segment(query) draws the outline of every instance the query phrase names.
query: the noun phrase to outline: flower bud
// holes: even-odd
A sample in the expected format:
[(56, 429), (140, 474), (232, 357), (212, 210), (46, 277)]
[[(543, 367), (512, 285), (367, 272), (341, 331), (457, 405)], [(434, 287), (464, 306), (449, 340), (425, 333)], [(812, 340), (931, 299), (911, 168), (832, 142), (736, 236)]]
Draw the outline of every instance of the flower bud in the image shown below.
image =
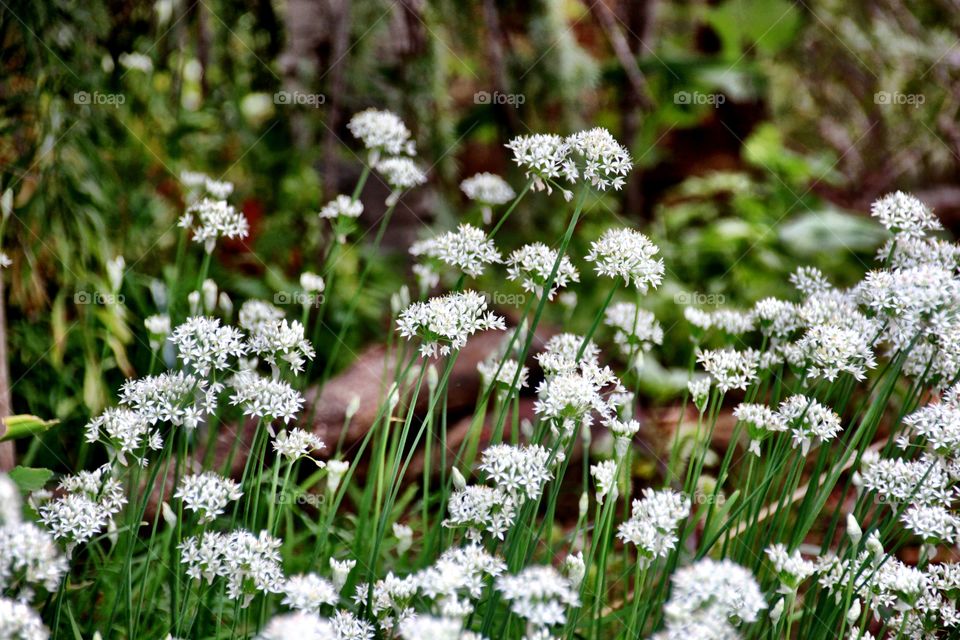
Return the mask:
[(204, 311), (208, 314), (212, 314), (216, 307), (218, 295), (218, 289), (216, 283), (210, 278), (204, 280), (201, 287)]
[(331, 493), (336, 492), (344, 475), (349, 467), (349, 463), (342, 460), (330, 460), (326, 462), (327, 476), (327, 490)]
[(859, 618), (862, 612), (861, 604), (859, 599), (855, 598), (846, 614), (846, 619), (849, 624), (854, 624)]
[(781, 596), (770, 612), (770, 619), (773, 624), (777, 624), (781, 618), (783, 614), (785, 606), (784, 600)]
[(849, 513), (847, 516), (846, 525), (846, 531), (854, 545), (857, 545), (860, 541), (862, 537), (862, 531), (853, 513)]
[(459, 491), (463, 491), (466, 487), (466, 481), (464, 477), (457, 467), (453, 467), (451, 472), (452, 480), (455, 489)]

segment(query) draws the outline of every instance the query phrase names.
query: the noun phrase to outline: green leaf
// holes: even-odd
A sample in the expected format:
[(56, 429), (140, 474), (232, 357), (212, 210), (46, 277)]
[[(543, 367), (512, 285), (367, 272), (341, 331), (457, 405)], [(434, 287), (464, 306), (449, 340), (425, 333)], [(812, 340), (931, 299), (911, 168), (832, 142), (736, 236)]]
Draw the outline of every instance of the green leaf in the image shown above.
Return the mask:
[(46, 431), (59, 422), (56, 420), (44, 420), (36, 416), (30, 415), (23, 414), (5, 417), (2, 421), (4, 429), (0, 429), (0, 442), (8, 441), (26, 437), (33, 436)]
[(51, 470), (43, 468), (36, 468), (17, 466), (9, 472), (9, 476), (17, 485), (23, 493), (28, 493), (42, 489), (53, 475)]

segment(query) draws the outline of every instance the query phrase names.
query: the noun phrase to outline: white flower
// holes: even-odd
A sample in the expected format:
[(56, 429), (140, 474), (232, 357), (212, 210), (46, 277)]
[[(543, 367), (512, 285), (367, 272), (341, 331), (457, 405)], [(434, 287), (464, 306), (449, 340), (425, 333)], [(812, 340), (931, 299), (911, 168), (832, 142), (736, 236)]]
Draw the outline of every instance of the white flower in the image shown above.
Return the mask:
[(474, 175), (462, 181), (460, 187), (464, 194), (471, 200), (488, 205), (497, 205), (504, 204), (514, 198), (516, 194), (510, 185), (500, 176), (486, 172), (482, 172)]
[(583, 579), (586, 574), (586, 567), (582, 551), (575, 554), (568, 554), (564, 559), (562, 563), (561, 568), (571, 582), (571, 586), (575, 589), (579, 589)]
[(147, 417), (137, 411), (120, 408), (110, 408), (87, 424), (85, 438), (87, 442), (101, 441), (114, 451), (118, 462), (126, 466), (126, 456), (132, 453), (141, 465), (146, 465), (146, 458), (135, 454), (148, 448), (157, 450), (163, 447), (159, 432), (153, 429)]
[(790, 281), (804, 296), (809, 297), (824, 293), (832, 288), (820, 270), (814, 267), (808, 266), (804, 266), (798, 268), (789, 278)]
[(18, 523), (10, 523), (0, 526), (0, 592), (10, 595), (20, 591), (20, 599), (31, 599), (32, 587), (42, 585), (47, 592), (52, 593), (56, 591), (68, 568), (67, 562), (60, 552), (49, 533), (31, 522)]
[(495, 383), (506, 389), (513, 387), (515, 377), (517, 379), (516, 388), (523, 388), (527, 386), (528, 368), (520, 365), (516, 360), (508, 359), (501, 362), (494, 357), (478, 363), (477, 367), (482, 379), (483, 385), (487, 387)]
[(375, 636), (375, 629), (373, 625), (357, 617), (348, 611), (344, 610), (338, 610), (331, 621), (334, 629), (334, 638), (337, 640), (373, 640)]
[(657, 558), (666, 557), (677, 544), (677, 530), (679, 523), (689, 515), (691, 503), (689, 499), (682, 494), (668, 489), (657, 491), (646, 487), (643, 491), (643, 498), (633, 500), (631, 518), (619, 525), (617, 537), (637, 547), (638, 562), (648, 564)]
[(416, 336), (422, 339), (420, 353), (425, 357), (434, 357), (439, 349), (440, 355), (446, 355), (463, 347), (471, 335), (479, 331), (506, 328), (503, 319), (487, 309), (487, 303), (484, 295), (468, 290), (430, 299), (425, 302), (416, 302), (402, 311), (397, 323), (401, 336), (410, 339)]
[(12, 640), (47, 640), (50, 636), (49, 630), (44, 626), (41, 618), (36, 611), (27, 604), (0, 597), (0, 637)]
[(766, 548), (766, 554), (783, 586), (782, 593), (794, 593), (801, 583), (816, 572), (816, 566), (812, 562), (804, 560), (798, 550), (790, 553), (784, 545), (778, 543)]
[(336, 605), (339, 599), (338, 591), (331, 582), (312, 573), (291, 576), (284, 583), (282, 589), (284, 596), (282, 603), (290, 608), (309, 613), (319, 613), (323, 605)]
[(349, 196), (341, 194), (323, 206), (319, 213), (320, 217), (326, 219), (336, 219), (341, 217), (348, 218), (358, 218), (363, 212), (364, 208), (361, 201), (353, 199)]
[(734, 410), (734, 416), (747, 425), (747, 432), (750, 442), (749, 451), (759, 457), (761, 453), (760, 447), (761, 441), (772, 433), (787, 431), (789, 427), (781, 415), (765, 405), (752, 403), (741, 403)]
[(182, 478), (174, 497), (182, 500), (185, 509), (199, 513), (199, 524), (210, 523), (218, 516), (223, 514), (229, 502), (238, 500), (243, 495), (239, 484), (231, 479), (223, 477), (211, 471), (198, 474), (188, 475)]
[(9, 256), (4, 252), (0, 251), (0, 268), (9, 268), (13, 263)]
[(633, 165), (628, 151), (605, 129), (597, 127), (568, 136), (566, 140), (574, 154), (578, 154), (583, 159), (582, 176), (594, 186), (602, 190), (612, 187), (618, 191), (625, 183), (624, 176), (629, 173)]
[(416, 155), (415, 144), (410, 138), (410, 132), (398, 115), (388, 111), (370, 108), (353, 115), (347, 126), (352, 135), (363, 142), (364, 146), (369, 150), (375, 152), (382, 152), (393, 155), (401, 154)]
[(708, 331), (715, 328), (729, 335), (740, 335), (754, 330), (755, 320), (753, 314), (740, 311), (722, 309), (711, 312), (704, 311), (698, 308), (689, 306), (684, 308), (685, 319), (693, 325), (704, 331)]
[(238, 325), (249, 332), (254, 332), (263, 325), (279, 321), (284, 318), (284, 312), (272, 304), (263, 300), (251, 299), (246, 301), (242, 304), (238, 314)]
[(773, 298), (765, 298), (755, 304), (751, 315), (758, 321), (760, 330), (768, 336), (784, 339), (800, 326), (800, 320), (797, 307), (794, 303)]
[[(391, 157), (379, 161), (375, 166), (376, 170), (381, 174), (394, 191), (394, 196), (399, 191), (421, 185), (427, 182), (427, 176), (411, 159), (402, 157)], [(395, 204), (396, 198), (387, 201), (388, 206)]]
[(246, 607), (257, 593), (281, 593), (284, 584), (279, 551), (282, 542), (262, 530), (258, 536), (243, 529), (225, 534), (209, 531), (198, 537), (189, 538), (180, 543), (181, 562), (187, 566), (186, 574), (195, 580), (206, 579), (209, 584), (218, 576), (226, 579), (228, 597), (239, 601), (241, 607)]
[[(557, 261), (558, 252), (542, 243), (538, 242), (525, 245), (511, 253), (507, 261), (507, 280), (520, 280), (524, 290), (534, 293), (539, 297), (543, 296), (546, 287)], [(569, 282), (579, 282), (579, 274), (568, 257), (562, 256), (557, 271), (547, 295), (547, 299), (552, 299), (558, 289), (566, 287)]]
[(942, 505), (934, 505), (914, 504), (909, 507), (902, 517), (902, 521), (914, 534), (930, 543), (939, 543), (956, 544), (960, 538), (960, 519), (946, 507)]
[(441, 261), (451, 266), (458, 267), (466, 274), (475, 277), (482, 275), (486, 264), (502, 262), (501, 254), (496, 250), (493, 240), (488, 238), (484, 231), (468, 224), (461, 224), (456, 231), (451, 231), (430, 239), (416, 242), (410, 248), (410, 253), (415, 256), (424, 256)]
[(616, 278), (622, 277), (628, 286), (633, 282), (634, 287), (645, 293), (650, 288), (656, 288), (660, 284), (664, 271), (663, 260), (653, 258), (660, 251), (646, 236), (632, 229), (626, 228), (608, 229), (600, 239), (591, 243), (591, 249), (585, 259), (596, 264), (595, 270), (599, 275)]
[(230, 399), (231, 403), (242, 408), (244, 415), (262, 418), (266, 421), (279, 418), (288, 423), (301, 410), (303, 403), (303, 398), (300, 393), (285, 382), (262, 377), (252, 371), (242, 371), (236, 374), (231, 382), (234, 392)]
[[(584, 344), (585, 337), (570, 333), (562, 333), (554, 336), (549, 339), (544, 347), (543, 352), (537, 355), (537, 359), (546, 376), (551, 376), (563, 373), (572, 373), (578, 370), (580, 361), (592, 365), (598, 365), (599, 349), (592, 341)], [(582, 354), (579, 353), (582, 346)]]
[(740, 351), (732, 349), (720, 349), (718, 350), (700, 350), (697, 355), (697, 361), (711, 377), (720, 391), (724, 393), (732, 389), (745, 390), (750, 383), (756, 378), (759, 361), (759, 353), (751, 348)]
[(131, 408), (151, 424), (162, 422), (169, 422), (176, 426), (184, 426), (188, 429), (195, 429), (206, 416), (211, 414), (216, 410), (219, 394), (223, 387), (220, 383), (212, 384), (180, 371), (176, 371), (127, 381), (121, 386), (120, 403)]
[(697, 377), (688, 381), (687, 386), (691, 399), (701, 414), (705, 410), (709, 399), (709, 394), (712, 384), (711, 377)]
[[(206, 252), (211, 254), (218, 238), (225, 237), (231, 239), (244, 239), (249, 233), (249, 224), (242, 212), (238, 212), (235, 208), (224, 200), (215, 200), (206, 198), (189, 206), (179, 221), (179, 226), (183, 228), (193, 228), (193, 241), (203, 243)], [(195, 216), (198, 220), (198, 224), (194, 226)]]
[(677, 570), (672, 577), (673, 589), (665, 610), (668, 628), (675, 624), (682, 624), (694, 621), (711, 621), (715, 624), (728, 623), (728, 635), (706, 637), (736, 637), (731, 625), (742, 621), (748, 623), (756, 622), (760, 612), (767, 606), (756, 580), (749, 571), (728, 560), (703, 559), (693, 565)]
[(516, 575), (502, 575), (497, 578), (496, 587), (505, 600), (509, 601), (511, 611), (535, 627), (547, 627), (566, 624), (566, 609), (579, 606), (579, 597), (569, 581), (550, 566), (529, 566)]
[(834, 411), (818, 402), (803, 395), (794, 395), (782, 402), (777, 411), (792, 432), (794, 446), (801, 445), (803, 454), (806, 455), (814, 439), (822, 443), (833, 439), (842, 429), (840, 418)]
[(161, 314), (148, 316), (144, 321), (144, 325), (149, 335), (150, 347), (155, 350), (160, 348), (168, 335), (169, 337), (171, 330), (171, 321), (169, 315)]
[(640, 364), (644, 353), (656, 345), (662, 344), (664, 335), (662, 327), (657, 321), (653, 313), (643, 309), (634, 303), (620, 302), (608, 307), (605, 313), (604, 323), (615, 329), (614, 340), (625, 357), (633, 359), (633, 364)]
[(292, 461), (309, 456), (312, 452), (325, 448), (323, 441), (316, 435), (299, 428), (294, 428), (289, 431), (284, 430), (280, 431), (273, 440), (273, 448), (280, 455)]
[(299, 282), (302, 289), (309, 293), (322, 293), (325, 289), (325, 281), (322, 277), (312, 272), (306, 271), (300, 274)]
[(60, 482), (59, 487), (64, 493), (55, 499), (44, 502), (38, 506), (41, 521), (51, 532), (55, 538), (67, 540), (69, 552), (76, 544), (83, 544), (109, 525), (126, 502), (123, 489), (118, 481), (108, 476), (109, 468), (105, 466), (91, 472), (82, 471), (75, 475), (64, 477)]
[(618, 459), (622, 459), (626, 455), (633, 437), (640, 431), (640, 423), (635, 420), (622, 421), (615, 419), (607, 422), (606, 425), (611, 431), (615, 437), (615, 452)]
[(865, 335), (862, 330), (835, 325), (818, 325), (811, 326), (797, 343), (797, 347), (809, 358), (808, 377), (821, 377), (833, 382), (840, 372), (848, 373), (861, 382), (865, 377), (866, 371), (876, 366), (871, 346), (874, 335)]
[(524, 496), (529, 499), (536, 499), (541, 493), (545, 484), (553, 478), (548, 465), (562, 461), (562, 454), (556, 454), (551, 462), (549, 451), (540, 445), (518, 446), (503, 444), (497, 444), (488, 447), (483, 453), (480, 468), (497, 487), (507, 494), (516, 497)]
[(394, 523), (392, 526), (392, 530), (398, 541), (397, 548), (398, 554), (402, 556), (412, 546), (413, 532), (412, 528), (401, 523)]
[(343, 477), (349, 468), (349, 462), (342, 460), (328, 460), (325, 465), (327, 472), (327, 491), (331, 493), (336, 492)]
[(280, 614), (271, 618), (257, 636), (255, 640), (341, 640), (341, 636), (337, 634), (331, 622), (313, 613), (298, 612)]
[(953, 491), (950, 487), (951, 479), (942, 461), (936, 458), (924, 456), (916, 460), (881, 458), (876, 452), (866, 451), (861, 458), (860, 480), (864, 489), (877, 492), (879, 497), (885, 501), (932, 505), (949, 504), (953, 499)]
[(13, 482), (7, 474), (0, 472), (0, 525), (12, 525), (21, 522), (22, 518), (21, 507), (22, 509), (22, 500), (19, 488), (17, 484)]
[(925, 205), (918, 199), (900, 191), (886, 195), (873, 203), (871, 207), (871, 215), (879, 220), (881, 224), (891, 231), (908, 236), (920, 236), (925, 235), (927, 231), (943, 229), (941, 223)]
[(520, 168), (525, 170), (525, 175), (534, 180), (534, 189), (552, 191), (549, 182), (561, 178), (571, 183), (575, 183), (579, 177), (574, 161), (570, 158), (571, 148), (569, 142), (560, 136), (552, 134), (535, 134), (515, 137), (505, 146), (513, 152), (514, 161)]
[(606, 497), (609, 493), (616, 501), (617, 493), (616, 479), (617, 467), (616, 462), (612, 460), (606, 460), (590, 466), (590, 473), (596, 482), (597, 500), (601, 505)]
[(448, 501), (448, 518), (443, 521), (444, 527), (467, 527), (467, 538), (478, 543), (483, 532), (487, 532), (494, 537), (501, 540), (513, 524), (517, 514), (518, 505), (513, 497), (501, 489), (479, 485), (469, 485), (464, 490), (452, 492)]
[[(609, 367), (600, 367), (594, 364), (584, 362), (576, 369), (562, 372), (547, 378), (541, 382), (537, 389), (538, 398), (533, 408), (538, 415), (555, 421), (554, 429), (558, 428), (565, 437), (571, 435), (578, 426), (589, 427), (593, 422), (592, 412), (597, 412), (605, 421), (615, 417), (618, 400), (618, 393), (623, 391), (622, 385)], [(603, 390), (609, 386), (613, 391), (606, 396)]]
[(306, 360), (312, 360), (315, 356), (315, 352), (311, 344), (305, 337), (305, 329), (302, 323), (295, 320), (291, 322), (284, 319), (261, 322), (252, 328), (248, 341), (248, 346), (250, 353), (257, 355), (273, 367), (278, 367), (278, 361), (282, 361), (288, 364), (292, 372), (297, 373), (302, 372)]
[(212, 370), (221, 371), (228, 368), (230, 357), (240, 357), (246, 354), (247, 347), (240, 332), (233, 327), (221, 326), (220, 319), (200, 316), (193, 316), (175, 328), (169, 340), (178, 347), (178, 358), (186, 365), (191, 366), (199, 375), (206, 377)]
[(335, 588), (339, 593), (345, 583), (350, 573), (356, 565), (356, 561), (351, 559), (343, 560), (337, 560), (331, 557), (328, 562), (332, 572), (332, 581)]

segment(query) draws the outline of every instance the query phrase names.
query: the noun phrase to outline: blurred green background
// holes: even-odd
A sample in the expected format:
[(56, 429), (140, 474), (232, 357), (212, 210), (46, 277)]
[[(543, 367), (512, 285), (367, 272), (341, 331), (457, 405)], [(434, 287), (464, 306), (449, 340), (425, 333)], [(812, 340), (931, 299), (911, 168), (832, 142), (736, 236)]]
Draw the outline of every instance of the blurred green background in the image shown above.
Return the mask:
[[(0, 187), (11, 209), (1, 245), (13, 262), (4, 272), (13, 411), (64, 420), (63, 439), (109, 402), (124, 377), (145, 373), (150, 357), (142, 321), (163, 302), (150, 288), (173, 264), (185, 191), (177, 178), (182, 170), (202, 171), (237, 184), (232, 200), (251, 221), (251, 237), (218, 248), (211, 276), (236, 302), (292, 288), (302, 270), (316, 269), (330, 237), (315, 214), (327, 199), (352, 189), (363, 156), (345, 128), (351, 114), (369, 106), (394, 110), (411, 126), (431, 182), (406, 197), (391, 224), (387, 250), (367, 257), (377, 263), (360, 305), (364, 317), (335, 366), (344, 367), (363, 345), (384, 338), (391, 293), (412, 280), (405, 248), (417, 237), (479, 216), (458, 190), (459, 181), (481, 170), (502, 173), (518, 190), (523, 182), (502, 145), (513, 135), (606, 126), (630, 149), (638, 165), (624, 190), (593, 201), (572, 250), (579, 257), (602, 230), (616, 223), (640, 226), (662, 249), (669, 273), (663, 288), (643, 301), (662, 321), (668, 337), (654, 359), (666, 369), (686, 363), (690, 349), (681, 301), (694, 299), (742, 306), (769, 295), (790, 296), (787, 275), (800, 264), (815, 264), (842, 285), (866, 271), (884, 235), (864, 214), (874, 198), (894, 189), (912, 190), (930, 204), (954, 233), (960, 220), (958, 86), (960, 12), (949, 1), (805, 2), (801, 0), (453, 2), (348, 0), (4, 1), (0, 3)], [(498, 240), (505, 253), (526, 242), (556, 238), (565, 222), (559, 198), (528, 197)], [(327, 322), (335, 332), (364, 252), (362, 242), (337, 263), (339, 285), (327, 301)], [(107, 264), (119, 256), (125, 260), (123, 283), (115, 298), (87, 303), (90, 292), (111, 292)], [(387, 190), (373, 179), (365, 192), (364, 227), (378, 220)], [(669, 401), (674, 389), (668, 376), (653, 376), (644, 387), (651, 401)], [(583, 330), (589, 310), (568, 319), (559, 305), (549, 320)], [(580, 300), (604, 296), (585, 272)], [(481, 283), (489, 290), (512, 290), (493, 274)]]

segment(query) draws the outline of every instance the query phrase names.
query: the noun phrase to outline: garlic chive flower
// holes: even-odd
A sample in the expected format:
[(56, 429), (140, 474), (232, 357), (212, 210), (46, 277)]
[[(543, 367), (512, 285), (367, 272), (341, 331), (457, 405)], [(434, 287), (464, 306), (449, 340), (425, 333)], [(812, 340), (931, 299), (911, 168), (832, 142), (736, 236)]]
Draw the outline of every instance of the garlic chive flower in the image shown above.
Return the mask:
[(898, 191), (887, 195), (874, 202), (871, 206), (871, 215), (890, 231), (907, 236), (923, 236), (929, 231), (942, 230), (942, 224), (920, 200), (911, 195)]
[(678, 541), (677, 529), (681, 521), (689, 515), (691, 504), (690, 500), (682, 494), (668, 489), (657, 491), (647, 488), (643, 490), (643, 498), (633, 500), (631, 518), (619, 525), (617, 536), (621, 541), (637, 546), (638, 562), (643, 566), (647, 566), (658, 558), (667, 557)]
[(28, 604), (3, 597), (0, 597), (0, 637), (21, 640), (47, 640), (51, 634), (44, 624), (39, 614)]
[(629, 173), (633, 165), (629, 152), (605, 129), (597, 127), (568, 136), (566, 140), (573, 154), (581, 156), (582, 162), (581, 172), (584, 179), (600, 190), (606, 190), (612, 187), (619, 191), (625, 184), (625, 176)]
[(503, 598), (510, 603), (512, 613), (525, 620), (535, 628), (545, 630), (552, 626), (566, 624), (566, 609), (579, 606), (579, 597), (569, 580), (550, 566), (529, 566), (516, 575), (502, 575), (496, 579), (496, 588)]
[(67, 544), (68, 555), (76, 545), (85, 543), (98, 533), (107, 527), (126, 502), (123, 488), (118, 481), (108, 476), (109, 467), (102, 467), (94, 471), (82, 471), (75, 475), (64, 477), (58, 485), (64, 494), (50, 500), (42, 500), (44, 496), (34, 494), (43, 501), (37, 508), (41, 521), (51, 532), (55, 538), (65, 540)]
[(261, 418), (268, 422), (274, 419), (281, 419), (287, 424), (302, 409), (303, 401), (301, 394), (285, 382), (262, 377), (252, 371), (240, 371), (230, 383), (234, 391), (230, 399), (231, 403), (240, 407), (245, 415)]
[(175, 328), (170, 338), (171, 342), (177, 347), (179, 359), (203, 377), (208, 376), (212, 370), (221, 371), (228, 368), (231, 357), (237, 358), (247, 354), (247, 347), (240, 332), (235, 328), (228, 326), (221, 326), (220, 319), (200, 316), (193, 316)]
[(537, 388), (538, 398), (535, 403), (534, 410), (540, 417), (553, 420), (553, 429), (564, 437), (570, 437), (578, 427), (590, 427), (593, 423), (593, 413), (597, 413), (604, 421), (616, 417), (617, 399), (616, 393), (624, 391), (622, 385), (609, 367), (601, 367), (588, 363), (581, 363), (577, 369), (565, 371), (543, 380)]
[(162, 448), (162, 440), (158, 431), (154, 430), (145, 416), (136, 411), (120, 408), (110, 408), (87, 424), (85, 438), (87, 442), (101, 441), (111, 449), (120, 464), (126, 466), (127, 462), (126, 457), (132, 454), (138, 463), (145, 467), (147, 461), (145, 456), (137, 456), (138, 451), (145, 453), (147, 449), (158, 450)]
[(812, 326), (797, 343), (797, 347), (806, 355), (809, 363), (807, 375), (812, 378), (823, 378), (832, 382), (841, 373), (848, 373), (859, 381), (865, 379), (866, 371), (875, 367), (876, 365), (870, 342), (875, 336), (863, 333), (862, 329), (820, 324)]
[(341, 194), (323, 206), (319, 213), (320, 217), (326, 219), (350, 218), (353, 219), (358, 218), (363, 212), (364, 208), (361, 201), (353, 199), (349, 196)]
[[(507, 280), (520, 280), (524, 290), (532, 293), (542, 298), (554, 266), (557, 260), (557, 252), (543, 243), (538, 242), (525, 245), (511, 253), (507, 261)], [(567, 256), (562, 256), (555, 276), (546, 297), (551, 300), (558, 289), (564, 288), (571, 282), (579, 282), (579, 273)]]
[(254, 299), (250, 299), (243, 303), (238, 313), (238, 323), (240, 327), (247, 331), (252, 333), (259, 329), (262, 325), (272, 323), (283, 319), (286, 316), (282, 310), (270, 303), (262, 300)]
[(179, 226), (186, 229), (193, 229), (193, 240), (204, 245), (206, 253), (212, 253), (218, 238), (225, 237), (229, 239), (244, 239), (249, 233), (249, 224), (242, 212), (238, 212), (234, 207), (223, 200), (205, 199), (190, 205), (178, 222)]
[(818, 402), (803, 395), (794, 395), (782, 402), (777, 410), (779, 414), (792, 431), (793, 445), (801, 445), (803, 455), (807, 454), (814, 440), (822, 443), (833, 439), (842, 429), (840, 418), (834, 411)]
[(479, 542), (485, 532), (501, 541), (516, 519), (518, 511), (517, 500), (501, 489), (482, 485), (469, 485), (465, 489), (453, 492), (449, 497), (447, 506), (448, 516), (443, 522), (443, 526), (450, 528), (466, 527), (466, 536), (470, 541)]
[(721, 349), (717, 350), (702, 350), (697, 353), (697, 361), (710, 376), (722, 394), (732, 389), (745, 390), (750, 383), (757, 377), (757, 369), (759, 365), (759, 353), (752, 349), (737, 351), (733, 349)]
[(218, 516), (223, 514), (226, 507), (230, 502), (239, 500), (242, 495), (239, 484), (233, 480), (208, 471), (200, 474), (194, 474), (183, 477), (174, 497), (182, 500), (184, 508), (199, 514), (199, 524), (211, 523)]
[(151, 424), (166, 422), (192, 430), (216, 410), (220, 391), (223, 386), (219, 383), (211, 383), (181, 371), (174, 371), (127, 381), (121, 387), (120, 402), (124, 407), (128, 407)]
[(313, 573), (291, 576), (283, 584), (282, 591), (284, 595), (282, 604), (299, 611), (309, 613), (319, 613), (322, 607), (326, 605), (336, 605), (339, 600), (338, 591), (331, 582)]
[(144, 325), (147, 331), (151, 348), (157, 351), (162, 346), (166, 338), (170, 335), (171, 329), (171, 321), (169, 315), (162, 314), (148, 316), (144, 321)]
[(484, 224), (490, 224), (492, 220), (492, 206), (505, 204), (513, 199), (516, 195), (512, 187), (500, 176), (486, 172), (481, 172), (461, 181), (460, 188), (467, 198), (480, 204), (482, 208), (482, 219)]
[(388, 207), (396, 205), (402, 191), (427, 183), (427, 176), (412, 160), (402, 157), (391, 157), (377, 162), (375, 168), (391, 188), (392, 192), (385, 202)]
[(325, 281), (323, 277), (312, 272), (306, 271), (300, 274), (299, 281), (300, 286), (305, 292), (312, 293), (322, 293), (325, 289)]
[(789, 428), (781, 415), (765, 405), (752, 403), (741, 403), (732, 411), (735, 417), (746, 425), (748, 438), (750, 439), (749, 451), (759, 458), (761, 454), (760, 443), (772, 433), (783, 432)]
[(286, 363), (294, 374), (302, 372), (306, 361), (315, 358), (315, 352), (311, 344), (305, 337), (305, 329), (302, 323), (296, 320), (289, 322), (285, 319), (261, 322), (252, 329), (248, 339), (249, 352), (261, 358), (276, 369), (281, 361)]
[(435, 357), (438, 352), (442, 355), (447, 355), (462, 348), (470, 336), (479, 331), (505, 329), (505, 324), (503, 319), (487, 309), (487, 302), (484, 296), (476, 292), (468, 290), (430, 299), (425, 302), (416, 302), (402, 311), (397, 321), (397, 325), (402, 337), (409, 339), (419, 337), (423, 342), (420, 348), (421, 355), (425, 357)]
[(562, 454), (556, 454), (551, 462), (549, 451), (540, 445), (518, 446), (503, 444), (497, 444), (489, 447), (484, 451), (480, 468), (499, 489), (509, 495), (533, 500), (540, 496), (545, 484), (552, 479), (552, 474), (548, 465), (562, 461)]
[(590, 466), (590, 473), (593, 477), (596, 483), (596, 488), (597, 500), (599, 504), (603, 504), (604, 498), (610, 494), (615, 501), (618, 493), (616, 483), (616, 479), (617, 466), (615, 461), (611, 460), (606, 460)]
[(34, 587), (42, 586), (48, 593), (55, 593), (68, 568), (67, 561), (61, 553), (50, 533), (29, 521), (17, 524), (13, 523), (0, 526), (0, 591), (8, 595), (16, 595), (21, 600), (32, 600)]
[(487, 264), (502, 262), (501, 254), (495, 247), (494, 241), (488, 238), (485, 232), (469, 224), (461, 224), (457, 230), (444, 233), (433, 238), (416, 242), (410, 248), (411, 255), (431, 258), (460, 269), (469, 276), (476, 277), (482, 275)]
[(296, 611), (296, 612), (280, 614), (273, 616), (256, 636), (256, 640), (290, 640), (294, 638), (301, 638), (305, 640), (317, 640), (330, 638), (336, 640), (340, 640), (346, 637), (337, 633), (331, 621), (315, 614)]
[(622, 421), (614, 419), (605, 424), (610, 429), (614, 436), (615, 440), (615, 452), (618, 459), (622, 459), (626, 455), (633, 438), (640, 431), (640, 423), (636, 420), (632, 420)]
[(502, 362), (496, 358), (492, 357), (478, 363), (477, 368), (485, 387), (496, 384), (505, 390), (510, 389), (514, 383), (515, 376), (517, 381), (516, 385), (519, 389), (526, 387), (529, 373), (528, 368), (520, 365), (516, 360), (507, 359)]
[(281, 593), (284, 585), (279, 551), (282, 541), (269, 535), (265, 530), (256, 535), (243, 529), (228, 533), (208, 532), (184, 540), (180, 545), (181, 561), (186, 567), (186, 575), (196, 580), (206, 580), (209, 585), (218, 577), (225, 578), (227, 598), (239, 601), (240, 607), (246, 608), (258, 593)]
[[(568, 141), (559, 135), (551, 134), (534, 134), (515, 137), (505, 145), (513, 154), (514, 162), (525, 171), (526, 177), (533, 180), (533, 190), (538, 191), (544, 190), (552, 194), (551, 182), (562, 178), (571, 184), (578, 180), (578, 172), (575, 164), (570, 157), (571, 147)], [(565, 198), (569, 200), (573, 196), (565, 192)]]
[(618, 302), (608, 307), (605, 312), (604, 323), (614, 329), (614, 342), (625, 357), (630, 359), (630, 364), (636, 366), (642, 364), (644, 355), (648, 351), (655, 345), (662, 344), (664, 335), (663, 329), (652, 312), (640, 308), (637, 304), (625, 302)]
[[(591, 340), (584, 345), (584, 337), (570, 333), (562, 333), (554, 336), (549, 339), (544, 347), (543, 351), (536, 356), (538, 362), (548, 377), (564, 373), (573, 373), (577, 371), (581, 361), (591, 365), (598, 365), (599, 349)], [(583, 347), (582, 357), (577, 357), (582, 345)]]
[(747, 333), (753, 330), (755, 325), (755, 319), (753, 315), (742, 311), (722, 309), (710, 312), (694, 307), (684, 307), (684, 318), (692, 325), (705, 332), (713, 329), (717, 329), (727, 335), (735, 336)]
[(351, 559), (341, 560), (330, 558), (328, 562), (332, 573), (332, 582), (335, 589), (339, 592), (345, 584), (350, 573), (356, 565), (356, 561)]
[(411, 156), (416, 154), (415, 142), (411, 140), (411, 133), (399, 116), (389, 111), (370, 108), (353, 115), (347, 126), (352, 135), (361, 141), (371, 153), (370, 164), (376, 163), (380, 153), (392, 155), (406, 154)]
[(667, 634), (668, 638), (697, 637), (687, 634), (703, 628), (712, 630), (713, 634), (707, 637), (726, 638), (739, 637), (735, 625), (756, 622), (761, 611), (768, 608), (755, 577), (746, 569), (728, 560), (703, 559), (693, 565), (677, 570), (672, 577), (673, 587), (670, 598), (665, 607)]
[(789, 552), (785, 546), (778, 543), (767, 548), (765, 552), (781, 584), (781, 594), (795, 593), (802, 582), (815, 573), (817, 567), (811, 562), (803, 559), (799, 551)]
[(702, 376), (689, 380), (687, 384), (688, 392), (693, 403), (701, 414), (705, 411), (709, 398), (709, 394), (712, 384), (711, 377)]
[(659, 287), (665, 269), (662, 259), (653, 258), (660, 250), (646, 236), (632, 229), (626, 228), (618, 228), (605, 231), (600, 239), (591, 243), (591, 249), (585, 260), (595, 263), (597, 275), (624, 279), (627, 286), (632, 285), (644, 294), (651, 288)]
[[(308, 457), (311, 453), (325, 448), (324, 442), (317, 436), (300, 428), (294, 428), (289, 431), (284, 430), (280, 431), (273, 440), (273, 449), (280, 455), (292, 462), (301, 458)], [(323, 463), (318, 462), (319, 466), (323, 466)]]

